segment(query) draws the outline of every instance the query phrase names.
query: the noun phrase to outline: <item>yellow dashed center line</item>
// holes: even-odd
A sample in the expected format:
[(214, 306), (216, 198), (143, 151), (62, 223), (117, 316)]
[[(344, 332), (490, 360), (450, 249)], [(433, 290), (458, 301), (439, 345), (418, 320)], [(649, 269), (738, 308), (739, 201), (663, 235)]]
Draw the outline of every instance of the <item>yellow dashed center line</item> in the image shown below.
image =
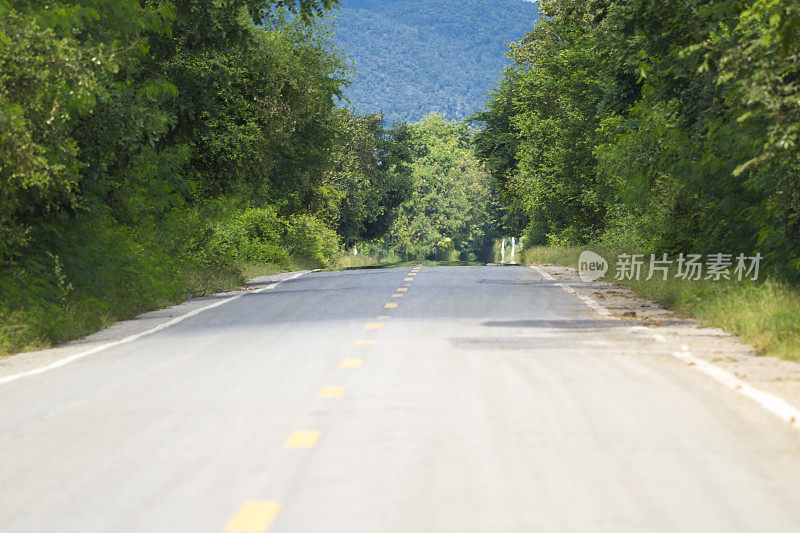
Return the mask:
[(342, 386), (326, 386), (321, 389), (317, 396), (320, 398), (329, 399), (341, 398), (346, 388)]
[[(281, 503), (274, 501), (251, 501), (243, 504), (226, 528), (227, 533), (264, 533), (271, 526), (281, 509)], [(293, 431), (283, 445), (284, 449), (309, 449), (315, 447), (321, 438), (321, 432), (314, 430)], [(346, 388), (342, 386), (324, 386), (318, 393), (318, 398), (329, 399), (336, 399), (342, 397)], [(363, 359), (357, 358), (347, 358), (340, 361), (339, 368), (357, 368), (363, 364)], [(384, 324), (379, 322), (365, 324), (365, 330), (378, 330), (383, 328)], [(354, 343), (358, 346), (367, 346), (375, 344), (375, 340), (360, 340)], [(396, 293), (391, 296), (398, 299), (403, 296), (402, 292), (407, 292), (408, 288), (398, 288)], [(389, 309), (398, 308), (398, 303), (386, 303), (384, 307)], [(407, 277), (404, 281), (413, 281), (414, 277)], [(388, 319), (388, 316), (381, 316), (379, 320)], [(408, 276), (415, 276), (416, 272), (412, 272)]]
[(306, 449), (313, 448), (319, 440), (321, 435), (321, 431), (294, 431), (284, 443), (284, 449)]
[(390, 316), (378, 316), (377, 319), (380, 320), (387, 320), (391, 318)]
[(263, 533), (268, 529), (275, 519), (279, 512), (281, 507), (280, 503), (273, 501), (251, 501), (243, 504), (226, 528), (227, 533)]

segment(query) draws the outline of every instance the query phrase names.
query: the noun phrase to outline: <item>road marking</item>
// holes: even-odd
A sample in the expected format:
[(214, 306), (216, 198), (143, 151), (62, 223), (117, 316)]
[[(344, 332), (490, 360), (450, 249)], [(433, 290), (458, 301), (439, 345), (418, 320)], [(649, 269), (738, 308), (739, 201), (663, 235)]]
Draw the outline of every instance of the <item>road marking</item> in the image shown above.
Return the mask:
[[(275, 288), (283, 282), (295, 279), (306, 273), (304, 272), (299, 272), (283, 280), (279, 281), (271, 284), (262, 288), (251, 291), (253, 293), (259, 293), (263, 292), (267, 290), (271, 290)], [(239, 297), (244, 295), (238, 295)]]
[(530, 265), (530, 268), (547, 280), (554, 280), (555, 278), (548, 273), (542, 269), (534, 265)]
[(408, 288), (402, 287), (397, 289), (397, 292), (407, 292), (408, 290)]
[(414, 278), (412, 277), (408, 277), (403, 280), (407, 282), (414, 281)]
[(284, 449), (306, 449), (313, 448), (318, 442), (321, 436), (321, 431), (294, 431), (289, 437), (284, 444)]
[(417, 275), (417, 272), (411, 272), (408, 275), (409, 277), (413, 277)]
[(693, 366), (700, 371), (742, 395), (749, 398), (771, 413), (792, 425), (795, 429), (800, 429), (800, 410), (781, 398), (756, 388), (723, 369), (705, 360), (693, 356), (686, 345), (682, 345), (682, 351), (677, 351), (673, 353), (675, 357)]
[(275, 288), (279, 284), (302, 276), (306, 272), (299, 272), (288, 278), (258, 290), (250, 291), (220, 300), (207, 306), (193, 310), (169, 321), (139, 333), (77, 353), (41, 367), (0, 378), (0, 385), (25, 377), (40, 374), (69, 364), (83, 358), (117, 346), (130, 343), (168, 328), (205, 311), (227, 304), (248, 294), (258, 293)]
[(321, 389), (317, 396), (320, 398), (329, 399), (341, 398), (346, 388), (342, 386), (326, 386)]
[(567, 292), (575, 296), (583, 302), (589, 307), (595, 311), (599, 314), (603, 316), (611, 316), (612, 313), (593, 299), (590, 297), (583, 295), (579, 293), (573, 288), (567, 285), (559, 283), (554, 284)]
[(386, 303), (384, 307), (388, 309), (393, 309), (398, 307), (398, 304), (396, 303)]
[[(681, 350), (671, 353), (675, 357), (738, 393), (749, 398), (766, 410), (796, 428), (800, 430), (800, 410), (783, 399), (779, 397), (752, 386), (722, 368), (695, 356), (691, 353), (687, 345), (682, 345)], [(602, 315), (615, 318), (611, 312), (591, 298), (579, 294), (573, 288), (563, 284), (554, 284), (576, 296), (593, 309)], [(632, 329), (651, 334), (656, 341), (667, 344), (667, 338), (658, 333), (651, 333), (646, 327), (637, 326)], [(554, 280), (553, 276), (534, 265), (529, 266), (547, 280)]]
[[(752, 386), (729, 372), (714, 364), (693, 355), (686, 344), (681, 344), (681, 350), (672, 352), (673, 356), (738, 393), (752, 400), (769, 412), (791, 425), (796, 429), (800, 429), (800, 410), (783, 399), (777, 396)], [(668, 345), (668, 338), (658, 333), (651, 333), (646, 327), (637, 326), (632, 329), (651, 335), (654, 340)]]
[[(602, 316), (611, 316), (612, 313), (592, 298), (579, 293), (572, 287), (562, 283), (556, 283), (554, 285), (571, 294), (579, 299), (589, 307)], [(530, 268), (539, 274), (545, 279), (551, 281), (555, 279), (554, 277), (542, 269), (532, 264)]]
[(361, 366), (363, 362), (363, 359), (353, 358), (351, 359), (344, 359), (340, 362), (339, 367), (342, 368), (356, 368)]
[[(364, 329), (369, 330), (378, 330), (383, 328), (385, 324), (381, 323), (369, 323), (365, 325)], [(361, 342), (365, 342), (374, 343), (374, 341), (358, 341)]]
[(373, 340), (360, 340), (355, 343), (356, 346), (367, 346), (375, 344), (375, 341)]
[(280, 503), (275, 501), (251, 501), (243, 504), (225, 529), (229, 533), (263, 533), (269, 528), (277, 516), (281, 508)]
[(379, 320), (387, 320), (391, 318), (392, 317), (388, 316), (383, 315), (376, 318)]
[(403, 294), (402, 294), (397, 293), (392, 295), (392, 298), (399, 298), (403, 297)]

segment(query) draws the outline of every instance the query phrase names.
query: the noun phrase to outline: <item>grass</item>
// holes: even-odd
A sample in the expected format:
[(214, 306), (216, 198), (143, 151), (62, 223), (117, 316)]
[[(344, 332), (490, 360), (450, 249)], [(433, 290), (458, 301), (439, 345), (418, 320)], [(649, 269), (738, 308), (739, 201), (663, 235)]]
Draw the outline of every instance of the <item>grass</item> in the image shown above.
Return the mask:
[(334, 268), (343, 269), (368, 267), (372, 267), (393, 264), (399, 262), (399, 258), (395, 256), (392, 256), (377, 258), (363, 254), (355, 256), (350, 254), (344, 254), (337, 260), (333, 266)]
[[(800, 288), (776, 280), (752, 281), (715, 281), (707, 280), (695, 281), (670, 278), (664, 282), (661, 278), (649, 280), (614, 281), (631, 287), (641, 296), (654, 300), (684, 316), (698, 318), (710, 325), (736, 335), (752, 346), (761, 354), (775, 356), (789, 360), (800, 361)], [(532, 247), (523, 252), (524, 264), (533, 262), (576, 267), (580, 253), (588, 248), (609, 260), (609, 271), (606, 275), (605, 280), (613, 280), (616, 273), (613, 257), (617, 256), (617, 251), (593, 246), (588, 247)]]
[[(317, 263), (304, 262), (293, 258), (289, 267), (272, 263), (266, 263), (248, 264), (242, 265), (241, 270), (245, 279), (250, 279), (261, 276), (273, 275), (288, 271), (303, 270), (313, 270), (324, 266)], [(344, 254), (326, 267), (329, 269), (346, 269), (373, 268), (385, 266), (389, 264), (393, 264), (392, 258), (387, 262), (366, 255), (353, 256), (348, 254)]]
[[(301, 270), (313, 270), (327, 266), (314, 261), (306, 260), (291, 257), (287, 265), (283, 265), (275, 263), (250, 263), (241, 265), (240, 269), (243, 277), (247, 280), (257, 277), (273, 275), (285, 272)], [(344, 254), (327, 267), (329, 268), (355, 268), (372, 267), (381, 263), (378, 259), (363, 255), (355, 256)]]
[(120, 320), (128, 319), (145, 312), (166, 307), (184, 300), (191, 295), (205, 295), (242, 286), (243, 278), (239, 271), (224, 269), (194, 269), (178, 274), (173, 273), (159, 277), (153, 274), (139, 277), (127, 284), (119, 283), (98, 283), (91, 292), (84, 290), (77, 290), (60, 299), (42, 297), (35, 291), (35, 287), (25, 287), (24, 298), (21, 304), (9, 306), (0, 305), (0, 357), (26, 351), (42, 349), (86, 336), (111, 325)]
[(378, 258), (362, 255), (357, 256), (345, 255), (338, 260), (332, 268), (337, 270), (360, 269), (389, 268), (394, 268), (419, 265), (428, 266), (474, 266), (484, 264), (477, 262), (442, 260), (403, 260), (398, 256), (394, 255)]
[[(262, 276), (268, 276), (287, 272), (286, 268), (280, 265), (272, 263), (249, 263), (241, 266), (242, 276), (247, 280)], [(291, 269), (294, 270), (298, 270), (303, 268)]]
[[(245, 264), (237, 268), (191, 268), (177, 275), (158, 278), (154, 275), (136, 278), (135, 285), (123, 290), (119, 284), (100, 285), (90, 294), (85, 291), (76, 291), (62, 301), (54, 301), (37, 297), (32, 289), (28, 289), (29, 295), (24, 304), (10, 308), (0, 305), (0, 357), (22, 352), (46, 348), (88, 335), (111, 325), (120, 320), (125, 320), (146, 312), (178, 303), (191, 296), (202, 296), (241, 287), (245, 280), (254, 277), (285, 272), (286, 268), (273, 264)], [(305, 267), (301, 261), (292, 261), (293, 270)], [(168, 288), (153, 289), (156, 284), (168, 285)]]
[(369, 269), (398, 268), (408, 267), (420, 265), (428, 267), (441, 266), (481, 266), (485, 264), (480, 262), (459, 261), (417, 260), (399, 260), (392, 262), (364, 262), (363, 264), (352, 266), (337, 266), (328, 270), (346, 270)]
[[(270, 263), (249, 263), (233, 267), (193, 267), (186, 265), (184, 270), (166, 271), (153, 267), (149, 272), (147, 268), (134, 268), (133, 275), (110, 278), (109, 272), (116, 272), (116, 268), (106, 269), (98, 273), (81, 289), (66, 291), (63, 298), (52, 298), (52, 289), (45, 294), (35, 288), (42, 283), (33, 275), (18, 292), (25, 298), (13, 303), (0, 301), (0, 357), (22, 352), (46, 348), (91, 334), (99, 330), (142, 313), (178, 303), (190, 296), (203, 296), (240, 287), (247, 279), (289, 271), (314, 269), (324, 265), (307, 259), (290, 257), (286, 266)], [(383, 263), (371, 257), (342, 255), (333, 265), (343, 268), (360, 268), (397, 260), (397, 258), (385, 258)]]

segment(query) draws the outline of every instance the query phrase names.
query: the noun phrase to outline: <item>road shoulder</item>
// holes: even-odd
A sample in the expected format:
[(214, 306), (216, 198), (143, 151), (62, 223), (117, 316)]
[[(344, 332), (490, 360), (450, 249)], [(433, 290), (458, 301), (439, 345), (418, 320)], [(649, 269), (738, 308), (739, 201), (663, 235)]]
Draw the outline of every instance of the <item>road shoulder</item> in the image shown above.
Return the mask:
[[(640, 297), (632, 288), (599, 281), (588, 283), (581, 281), (575, 269), (568, 267), (537, 263), (531, 267), (549, 277), (580, 299), (590, 307), (599, 306), (600, 314), (610, 320), (621, 320), (637, 323), (639, 333), (649, 335), (663, 348), (682, 358), (687, 365), (703, 367), (713, 373), (713, 368), (720, 369), (740, 382), (729, 380), (728, 386), (741, 391), (751, 387), (780, 399), (796, 409), (800, 408), (800, 364), (770, 356), (759, 355), (753, 348), (734, 336), (718, 328), (709, 327), (699, 320), (681, 316), (653, 301)], [(800, 420), (795, 420), (796, 427), (800, 427)]]
[(91, 335), (50, 348), (14, 354), (0, 358), (0, 382), (11, 377), (40, 369), (90, 350), (102, 350), (103, 346), (116, 343), (134, 335), (140, 335), (159, 327), (165, 327), (168, 323), (188, 314), (195, 313), (209, 306), (232, 297), (240, 296), (285, 281), (307, 271), (289, 272), (254, 278), (247, 282), (240, 290), (218, 293), (210, 296), (193, 298), (173, 306), (141, 314), (131, 319), (118, 322)]

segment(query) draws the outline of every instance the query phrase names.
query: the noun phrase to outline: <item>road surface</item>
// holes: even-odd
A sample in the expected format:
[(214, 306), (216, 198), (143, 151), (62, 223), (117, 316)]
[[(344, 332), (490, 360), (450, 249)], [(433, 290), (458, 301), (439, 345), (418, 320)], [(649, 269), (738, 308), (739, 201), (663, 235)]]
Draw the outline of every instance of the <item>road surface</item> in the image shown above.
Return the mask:
[(165, 329), (43, 373), (0, 384), (0, 532), (183, 532), (262, 531), (290, 533), (499, 532), (781, 532), (800, 531), (800, 435), (753, 403), (675, 359), (626, 321), (602, 319), (582, 302), (526, 267), (425, 267), (311, 273), (205, 311)]

